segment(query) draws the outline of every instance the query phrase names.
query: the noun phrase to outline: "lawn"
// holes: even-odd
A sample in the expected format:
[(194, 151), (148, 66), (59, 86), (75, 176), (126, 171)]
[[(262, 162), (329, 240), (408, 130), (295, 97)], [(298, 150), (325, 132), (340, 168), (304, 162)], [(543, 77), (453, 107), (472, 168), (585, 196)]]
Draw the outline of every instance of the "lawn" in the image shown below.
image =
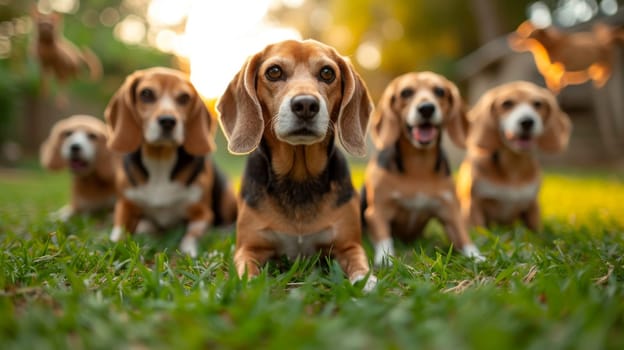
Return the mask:
[[(239, 281), (230, 271), (234, 238), (232, 230), (207, 234), (202, 242), (202, 254), (195, 261), (175, 251), (183, 231), (175, 230), (162, 237), (134, 237), (117, 244), (109, 242), (110, 217), (75, 218), (66, 224), (47, 220), (47, 214), (61, 206), (67, 198), (68, 178), (66, 174), (49, 174), (36, 170), (0, 171), (0, 348), (5, 349), (135, 349), (248, 348), (415, 349), (624, 349), (624, 180), (622, 176), (565, 172), (547, 173), (541, 197), (545, 226), (538, 235), (520, 227), (472, 231), (472, 236), (488, 260), (480, 265), (450, 251), (449, 243), (436, 224), (430, 226), (425, 238), (415, 244), (399, 247), (400, 256), (393, 266), (374, 270), (380, 281), (375, 291), (363, 295), (360, 285), (351, 286), (335, 263), (321, 259), (274, 263), (253, 281)], [(362, 183), (361, 167), (354, 168), (354, 182)]]

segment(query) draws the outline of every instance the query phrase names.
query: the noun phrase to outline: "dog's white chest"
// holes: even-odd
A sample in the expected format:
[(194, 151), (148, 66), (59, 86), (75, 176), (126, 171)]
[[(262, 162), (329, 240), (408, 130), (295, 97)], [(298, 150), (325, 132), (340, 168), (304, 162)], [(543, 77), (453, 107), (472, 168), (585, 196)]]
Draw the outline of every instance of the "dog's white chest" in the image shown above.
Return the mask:
[(423, 193), (418, 193), (414, 195), (410, 196), (401, 195), (400, 193), (393, 193), (393, 195), (402, 207), (408, 210), (413, 211), (423, 211), (434, 210), (438, 208), (441, 204), (438, 199)]
[(536, 197), (538, 193), (541, 181), (537, 180), (522, 186), (507, 186), (493, 183), (486, 180), (478, 180), (475, 184), (474, 191), (477, 196), (483, 198), (498, 201), (502, 206), (519, 207), (524, 207), (529, 205)]
[(141, 208), (145, 216), (162, 227), (168, 227), (177, 223), (186, 218), (186, 211), (189, 205), (200, 200), (202, 193), (202, 189), (197, 185), (186, 186), (182, 183), (171, 181), (169, 177), (170, 173), (171, 165), (164, 162), (146, 161), (145, 164), (150, 175), (147, 182), (139, 186), (129, 188), (124, 192), (125, 196)]
[(302, 235), (297, 234), (279, 233), (280, 232), (266, 231), (262, 232), (263, 237), (272, 242), (278, 255), (285, 255), (290, 259), (294, 259), (299, 256), (312, 256), (318, 252), (321, 247), (330, 245), (335, 239), (335, 234), (332, 228), (315, 233)]

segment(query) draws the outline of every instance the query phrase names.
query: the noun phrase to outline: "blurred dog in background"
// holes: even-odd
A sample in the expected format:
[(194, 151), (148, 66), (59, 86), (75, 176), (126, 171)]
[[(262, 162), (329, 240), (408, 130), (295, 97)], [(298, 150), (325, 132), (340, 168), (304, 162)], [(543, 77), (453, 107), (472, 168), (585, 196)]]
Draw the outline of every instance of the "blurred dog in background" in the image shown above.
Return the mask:
[(459, 170), (457, 180), (457, 191), (464, 219), (471, 227), (497, 224), (508, 225), (520, 220), (530, 229), (536, 231), (540, 229), (541, 221), (538, 199), (538, 195), (541, 184), (541, 168), (536, 156), (537, 150), (554, 153), (563, 151), (567, 146), (572, 128), (570, 120), (566, 113), (561, 110), (553, 93), (546, 89), (525, 81), (517, 81), (496, 87), (486, 92), (469, 111), (466, 119), (457, 130), (456, 139), (467, 148), (467, 154)]
[(123, 165), (117, 173), (119, 194), (115, 207), (114, 227), (110, 236), (111, 241), (120, 241), (125, 233), (146, 232), (171, 228), (180, 224), (185, 224), (186, 232), (180, 244), (180, 251), (193, 257), (197, 257), (199, 240), (209, 226), (228, 225), (236, 220), (236, 199), (229, 183), (210, 156), (216, 147), (213, 140), (216, 125), (201, 97), (186, 75), (180, 71), (162, 67), (155, 67), (137, 71), (129, 75), (111, 99), (105, 111), (105, 115), (110, 131), (109, 148), (115, 152), (123, 154)]
[(75, 115), (57, 122), (52, 128), (48, 137), (41, 146), (40, 156), (41, 164), (49, 170), (60, 170), (68, 167), (72, 174), (71, 202), (53, 214), (53, 218), (65, 221), (75, 214), (84, 213), (89, 213), (100, 210), (112, 209), (115, 201), (115, 169), (119, 160), (106, 148), (107, 132), (104, 122), (92, 116), (86, 115)]
[(378, 149), (377, 155), (369, 161), (366, 171), (362, 208), (375, 249), (375, 264), (392, 263), (388, 258), (394, 254), (393, 237), (409, 241), (421, 236), (428, 222), (434, 218), (441, 222), (455, 249), (470, 257), (480, 260), (484, 258), (471, 240), (461, 218), (459, 205), (449, 165), (441, 143), (444, 128), (454, 138), (464, 119), (465, 108), (457, 87), (443, 76), (430, 72), (412, 72), (397, 77), (387, 86), (372, 117), (371, 137)]
[[(87, 68), (90, 74), (91, 80), (99, 80), (102, 74), (102, 68), (100, 60), (93, 51), (85, 47), (81, 49), (77, 48), (74, 44), (65, 38), (62, 33), (62, 16), (57, 13), (52, 13), (46, 14), (39, 11), (34, 7), (31, 12), (36, 33), (36, 37), (34, 49), (34, 54), (41, 68), (43, 78), (47, 75), (54, 76), (59, 83), (65, 83), (70, 80), (77, 78), (82, 68)], [(47, 86), (44, 80), (42, 81), (44, 93), (47, 93)]]

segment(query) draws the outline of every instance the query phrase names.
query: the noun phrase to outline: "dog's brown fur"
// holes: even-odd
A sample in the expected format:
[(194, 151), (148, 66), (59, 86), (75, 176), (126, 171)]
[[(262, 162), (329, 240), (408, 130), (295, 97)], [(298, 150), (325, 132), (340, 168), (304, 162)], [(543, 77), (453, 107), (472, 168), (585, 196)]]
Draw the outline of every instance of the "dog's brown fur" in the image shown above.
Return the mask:
[[(234, 78), (218, 103), (221, 125), (228, 139), (228, 148), (235, 153), (251, 153), (248, 158), (242, 185), (237, 224), (237, 239), (234, 260), (238, 275), (256, 276), (260, 267), (270, 258), (282, 254), (293, 257), (324, 252), (336, 257), (349, 279), (354, 282), (364, 277), (370, 271), (362, 245), (358, 197), (353, 189), (346, 161), (333, 142), (336, 137), (349, 153), (360, 155), (365, 153), (365, 132), (372, 107), (365, 85), (349, 63), (332, 48), (312, 40), (300, 41), (287, 41), (270, 45), (250, 58)], [(306, 144), (297, 144), (290, 135), (281, 135), (282, 123), (306, 124), (295, 117), (287, 118), (294, 110), (280, 110), (284, 103), (291, 103), (301, 95), (327, 105), (328, 125), (314, 136), (304, 135)], [(269, 70), (277, 66), (283, 73), (274, 81), (269, 80)], [(316, 129), (318, 119), (323, 112), (322, 108), (310, 121)], [(322, 81), (322, 76), (330, 77), (327, 67), (336, 74), (332, 81)]]
[[(171, 69), (158, 67), (137, 71), (129, 76), (113, 97), (104, 112), (112, 134), (108, 143), (111, 149), (124, 155), (124, 167), (118, 171), (119, 196), (115, 208), (115, 226), (111, 235), (111, 240), (118, 241), (125, 230), (133, 234), (140, 220), (145, 219), (163, 228), (187, 221), (187, 231), (181, 243), (181, 250), (193, 256), (197, 254), (196, 247), (198, 238), (203, 234), (207, 226), (215, 223), (228, 224), (234, 222), (236, 215), (236, 198), (224, 178), (220, 176), (215, 165), (208, 155), (215, 150), (214, 139), (215, 123), (201, 98), (184, 73)], [(167, 135), (161, 122), (163, 118), (175, 121), (175, 126)], [(148, 140), (149, 130), (158, 131), (160, 136), (153, 140)]]
[[(48, 137), (41, 146), (40, 157), (41, 163), (45, 168), (55, 171), (67, 168), (72, 169), (72, 182), (70, 203), (55, 213), (54, 217), (65, 221), (74, 214), (89, 213), (101, 210), (112, 209), (115, 199), (115, 170), (119, 163), (119, 159), (106, 148), (107, 132), (104, 122), (92, 116), (84, 115), (75, 115), (57, 122), (52, 128)], [(95, 157), (91, 159), (81, 159), (81, 167), (74, 169), (68, 166), (69, 159), (63, 157), (61, 150), (66, 139), (76, 132), (83, 132), (91, 136), (89, 140), (95, 149)]]
[[(456, 86), (445, 78), (432, 72), (415, 72), (398, 76), (387, 86), (372, 118), (371, 136), (378, 149), (378, 154), (368, 162), (365, 177), (366, 208), (364, 214), (376, 250), (375, 263), (380, 265), (384, 259), (392, 255), (392, 236), (407, 240), (420, 236), (429, 219), (436, 218), (440, 220), (455, 249), (463, 251), (472, 256), (478, 256), (478, 252), (472, 243), (460, 216), (459, 203), (455, 195), (455, 188), (448, 163), (441, 145), (442, 130), (446, 129), (454, 139), (464, 115), (464, 104)], [(421, 144), (411, 133), (417, 133), (420, 126), (433, 135), (427, 143)], [(431, 106), (429, 119), (423, 118), (418, 109)]]

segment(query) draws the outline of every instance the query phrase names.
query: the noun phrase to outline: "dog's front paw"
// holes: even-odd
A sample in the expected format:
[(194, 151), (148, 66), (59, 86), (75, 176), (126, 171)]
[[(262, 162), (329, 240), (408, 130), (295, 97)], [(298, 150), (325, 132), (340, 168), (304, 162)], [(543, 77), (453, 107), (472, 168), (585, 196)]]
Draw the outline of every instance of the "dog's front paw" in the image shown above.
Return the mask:
[(380, 266), (384, 265), (391, 266), (392, 264), (392, 259), (390, 258), (394, 256), (394, 250), (392, 238), (388, 238), (380, 241), (374, 244), (375, 255), (374, 260), (374, 266)]
[(61, 207), (60, 209), (49, 214), (49, 218), (52, 220), (57, 220), (63, 222), (67, 222), (74, 214), (74, 210), (68, 205)]
[(480, 252), (478, 248), (473, 244), (470, 244), (465, 246), (462, 250), (462, 254), (467, 257), (471, 258), (476, 262), (484, 262), (486, 259)]
[(121, 227), (117, 226), (115, 226), (112, 231), (110, 235), (110, 240), (113, 242), (117, 242), (121, 240), (123, 235), (123, 230)]
[(135, 234), (145, 234), (143, 235), (151, 234), (157, 231), (156, 227), (154, 225), (151, 221), (145, 219), (141, 219), (143, 220), (140, 220), (135, 231)]
[(198, 254), (197, 240), (195, 237), (189, 236), (191, 237), (184, 237), (181, 242), (180, 245), (180, 251), (185, 254), (187, 254), (192, 258), (196, 258)]
[[(366, 281), (364, 286), (362, 290), (366, 293), (370, 292), (374, 289), (377, 284), (377, 277), (371, 274)], [(350, 281), (353, 285), (360, 281), (366, 278), (366, 275), (355, 275), (357, 276), (351, 278)]]

